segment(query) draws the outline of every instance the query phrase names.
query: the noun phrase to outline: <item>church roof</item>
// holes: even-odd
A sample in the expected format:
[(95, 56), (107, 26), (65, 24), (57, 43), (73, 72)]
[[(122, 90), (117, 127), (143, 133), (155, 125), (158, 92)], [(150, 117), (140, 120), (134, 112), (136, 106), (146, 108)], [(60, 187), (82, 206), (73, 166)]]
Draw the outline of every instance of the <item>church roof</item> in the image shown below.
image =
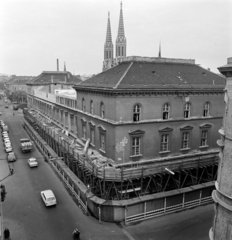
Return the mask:
[(27, 82), (27, 84), (39, 84), (56, 83), (61, 83), (78, 84), (83, 81), (81, 79), (74, 76), (69, 72), (67, 71), (44, 71), (38, 76)]
[(154, 60), (143, 61), (141, 57), (137, 57), (141, 60), (136, 60), (136, 57), (128, 57), (132, 60), (125, 60), (118, 65), (87, 80), (74, 87), (77, 89), (83, 88), (100, 89), (131, 90), (140, 89), (144, 90), (181, 89), (203, 89), (207, 90), (214, 89), (224, 89), (225, 85), (225, 79), (214, 73), (195, 64), (193, 60), (186, 61), (177, 59), (171, 59), (171, 60), (163, 58), (153, 58)]

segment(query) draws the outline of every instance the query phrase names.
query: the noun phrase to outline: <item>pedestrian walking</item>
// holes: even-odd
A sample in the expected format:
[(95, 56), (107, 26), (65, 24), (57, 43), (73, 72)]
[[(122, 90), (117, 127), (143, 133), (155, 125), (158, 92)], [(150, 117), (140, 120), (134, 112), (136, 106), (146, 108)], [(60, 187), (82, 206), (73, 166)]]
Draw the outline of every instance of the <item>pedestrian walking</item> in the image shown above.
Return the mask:
[(4, 231), (4, 239), (9, 239), (10, 237), (10, 232), (8, 228), (5, 228)]

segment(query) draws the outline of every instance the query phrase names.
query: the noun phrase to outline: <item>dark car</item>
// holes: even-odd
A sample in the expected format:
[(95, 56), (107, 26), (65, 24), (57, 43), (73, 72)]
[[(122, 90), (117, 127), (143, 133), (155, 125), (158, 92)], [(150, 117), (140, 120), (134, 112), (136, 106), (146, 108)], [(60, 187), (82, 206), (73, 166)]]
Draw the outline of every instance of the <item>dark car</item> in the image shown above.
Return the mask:
[(5, 108), (8, 108), (8, 105), (5, 105)]

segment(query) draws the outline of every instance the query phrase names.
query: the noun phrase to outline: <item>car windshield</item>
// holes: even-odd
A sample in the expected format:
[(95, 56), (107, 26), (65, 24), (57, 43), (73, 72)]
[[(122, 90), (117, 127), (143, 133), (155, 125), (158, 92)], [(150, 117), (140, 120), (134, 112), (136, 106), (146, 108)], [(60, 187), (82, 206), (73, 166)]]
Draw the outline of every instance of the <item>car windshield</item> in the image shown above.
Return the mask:
[(46, 199), (48, 200), (46, 201), (52, 201), (56, 199), (54, 197), (50, 197)]

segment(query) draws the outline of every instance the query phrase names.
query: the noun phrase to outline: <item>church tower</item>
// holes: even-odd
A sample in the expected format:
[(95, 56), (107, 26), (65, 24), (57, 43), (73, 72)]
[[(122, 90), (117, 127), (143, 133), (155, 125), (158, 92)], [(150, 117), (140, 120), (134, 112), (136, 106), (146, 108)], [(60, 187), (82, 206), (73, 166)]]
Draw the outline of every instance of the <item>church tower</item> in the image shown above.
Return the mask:
[(104, 45), (104, 54), (103, 71), (104, 71), (112, 67), (114, 59), (113, 52), (114, 47), (112, 41), (111, 28), (110, 19), (110, 15), (108, 12), (108, 21), (107, 26), (106, 41)]
[(209, 234), (210, 240), (232, 240), (232, 57), (228, 59), (227, 65), (218, 68), (221, 74), (222, 74), (226, 77), (225, 98), (224, 97), (225, 105), (225, 110), (222, 127), (219, 131), (221, 135), (221, 139), (217, 141), (217, 142), (221, 149), (219, 156), (218, 173), (217, 180), (215, 183), (216, 190), (213, 191), (212, 196), (215, 203), (215, 215), (212, 227)]
[(126, 39), (124, 31), (123, 13), (122, 8), (122, 3), (121, 1), (121, 5), (119, 21), (118, 33), (116, 41), (116, 58), (119, 63), (120, 59), (126, 57)]

